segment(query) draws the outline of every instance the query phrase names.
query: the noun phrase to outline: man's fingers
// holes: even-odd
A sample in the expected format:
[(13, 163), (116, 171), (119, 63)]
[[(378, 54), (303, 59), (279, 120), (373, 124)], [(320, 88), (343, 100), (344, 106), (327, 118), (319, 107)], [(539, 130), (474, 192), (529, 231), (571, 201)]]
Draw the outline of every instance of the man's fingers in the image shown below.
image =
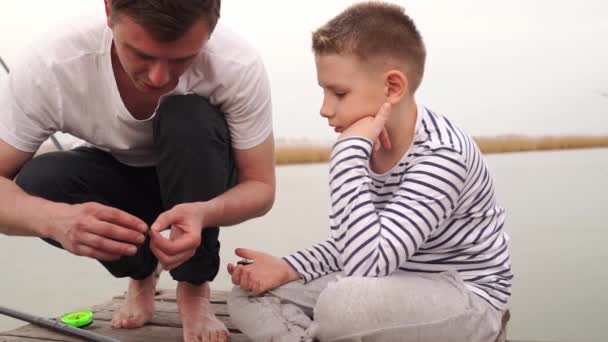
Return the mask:
[(158, 232), (164, 231), (164, 230), (168, 229), (171, 225), (177, 221), (179, 217), (175, 211), (176, 210), (168, 210), (159, 215), (155, 222), (151, 225), (151, 230)]
[(146, 232), (148, 228), (146, 223), (137, 217), (126, 212), (118, 209), (107, 206), (99, 205), (101, 206), (99, 211), (97, 211), (96, 216), (100, 219), (107, 222), (130, 229), (144, 233)]
[(171, 257), (164, 252), (158, 248), (153, 244), (150, 244), (150, 248), (152, 252), (156, 257), (164, 270), (168, 270), (167, 266), (169, 266), (167, 261), (170, 260)]
[(121, 255), (103, 252), (88, 246), (84, 245), (77, 246), (77, 254), (83, 256), (92, 258), (101, 261), (116, 261), (120, 259)]
[(145, 241), (145, 237), (144, 233), (121, 226), (105, 221), (95, 221), (90, 225), (84, 228), (91, 233), (108, 238), (113, 240), (125, 242), (136, 245), (140, 245)]
[(169, 271), (179, 266), (190, 259), (191, 259), (195, 252), (196, 251), (192, 250), (173, 256), (165, 256), (163, 260), (159, 260), (163, 266), (165, 270)]
[(158, 232), (152, 230), (150, 234), (152, 238), (152, 245), (166, 254), (171, 256), (175, 255), (180, 254), (186, 251), (196, 249), (200, 245), (201, 239), (200, 235), (190, 234), (185, 234), (180, 236), (174, 240), (170, 240), (165, 238)]
[(137, 253), (137, 248), (135, 245), (118, 241), (113, 240), (93, 233), (84, 232), (80, 235), (79, 242), (81, 245), (85, 245), (100, 252), (115, 255), (133, 255)]

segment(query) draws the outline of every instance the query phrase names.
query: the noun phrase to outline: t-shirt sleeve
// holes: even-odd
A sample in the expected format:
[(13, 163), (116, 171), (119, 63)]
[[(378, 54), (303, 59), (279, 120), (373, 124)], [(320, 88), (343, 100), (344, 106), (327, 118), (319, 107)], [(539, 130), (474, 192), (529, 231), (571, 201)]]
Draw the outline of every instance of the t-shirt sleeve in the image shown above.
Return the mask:
[(0, 139), (19, 150), (26, 152), (35, 152), (42, 143), (58, 130), (58, 116), (61, 112), (59, 94), (53, 73), (51, 68), (46, 66), (39, 56), (33, 54), (15, 64), (8, 77), (0, 87)]
[(236, 79), (229, 85), (232, 89), (229, 92), (227, 101), (223, 103), (222, 109), (226, 114), (226, 120), (230, 129), (233, 148), (240, 149), (248, 149), (256, 146), (263, 142), (272, 132), (272, 107), (270, 86), (267, 74), (261, 58), (258, 58), (243, 67), (242, 73), (235, 74)]

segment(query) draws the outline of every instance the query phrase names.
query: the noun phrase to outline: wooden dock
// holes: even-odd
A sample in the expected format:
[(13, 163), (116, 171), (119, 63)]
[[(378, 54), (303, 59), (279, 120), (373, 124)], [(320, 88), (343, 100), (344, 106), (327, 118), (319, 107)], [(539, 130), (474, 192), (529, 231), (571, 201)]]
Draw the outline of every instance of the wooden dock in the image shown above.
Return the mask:
[[(136, 329), (112, 329), (110, 322), (115, 312), (123, 305), (124, 295), (115, 296), (111, 301), (93, 307), (94, 317), (94, 322), (85, 329), (101, 335), (111, 337), (124, 342), (163, 342), (182, 341), (182, 332), (174, 290), (157, 290), (155, 307), (156, 311), (154, 318), (143, 327)], [(43, 341), (76, 342), (86, 341), (83, 339), (30, 324), (8, 332), (0, 332), (0, 342), (39, 342)], [(251, 341), (238, 331), (231, 322), (228, 313), (226, 301), (227, 291), (212, 291), (211, 302), (219, 319), (224, 322), (232, 335), (231, 342), (245, 342)], [(80, 311), (87, 308), (75, 308)]]
[[(182, 341), (182, 331), (176, 301), (175, 290), (160, 290), (157, 291), (155, 307), (156, 311), (154, 318), (143, 327), (136, 329), (113, 329), (110, 323), (114, 314), (122, 305), (125, 299), (124, 295), (120, 295), (105, 303), (97, 305), (91, 308), (94, 313), (94, 322), (85, 329), (104, 336), (111, 337), (123, 342), (163, 342)], [(68, 342), (80, 342), (86, 340), (45, 328), (30, 324), (10, 331), (0, 333), (0, 342), (38, 342), (45, 341)], [(250, 342), (250, 340), (237, 329), (231, 321), (228, 313), (226, 300), (228, 292), (224, 291), (211, 291), (211, 302), (217, 316), (227, 327), (232, 335), (231, 342)], [(89, 308), (75, 308), (80, 311)], [(508, 341), (512, 342), (527, 342), (525, 341)]]

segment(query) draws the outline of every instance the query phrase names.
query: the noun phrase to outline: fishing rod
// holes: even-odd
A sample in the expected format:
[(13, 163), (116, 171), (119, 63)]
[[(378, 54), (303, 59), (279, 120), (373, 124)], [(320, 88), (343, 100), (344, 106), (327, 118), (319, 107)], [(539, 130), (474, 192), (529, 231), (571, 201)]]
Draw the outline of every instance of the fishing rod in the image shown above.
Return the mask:
[(101, 335), (85, 330), (73, 327), (56, 320), (39, 317), (1, 306), (0, 307), (0, 313), (16, 319), (22, 320), (34, 324), (45, 327), (62, 332), (78, 336), (94, 342), (120, 342), (119, 340)]
[(0, 64), (4, 69), (7, 72), (5, 73), (9, 73), (9, 69), (8, 67), (2, 58), (0, 56)]

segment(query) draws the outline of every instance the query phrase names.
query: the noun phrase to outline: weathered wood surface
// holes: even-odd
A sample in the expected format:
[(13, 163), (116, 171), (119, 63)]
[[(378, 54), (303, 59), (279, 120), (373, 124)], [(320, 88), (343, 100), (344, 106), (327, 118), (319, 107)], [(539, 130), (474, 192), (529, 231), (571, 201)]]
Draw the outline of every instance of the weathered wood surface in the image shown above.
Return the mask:
[[(182, 341), (182, 332), (174, 290), (161, 290), (157, 292), (155, 306), (156, 310), (155, 317), (142, 328), (129, 330), (112, 328), (110, 322), (114, 314), (122, 305), (124, 301), (124, 295), (120, 295), (105, 303), (97, 305), (92, 308), (94, 315), (94, 323), (84, 329), (101, 335), (108, 336), (126, 342), (165, 342)], [(30, 324), (8, 332), (0, 332), (0, 342), (39, 342), (44, 341), (77, 342), (86, 341), (83, 339)], [(219, 319), (226, 324), (232, 335), (231, 342), (243, 342), (250, 341), (234, 327), (228, 315), (226, 300), (227, 292), (213, 291), (211, 295), (211, 302)]]
[[(129, 330), (112, 328), (110, 322), (113, 315), (122, 305), (124, 301), (124, 294), (115, 297), (110, 301), (93, 307), (94, 321), (89, 327), (83, 328), (101, 335), (115, 338), (123, 342), (169, 342), (182, 340), (182, 332), (174, 290), (158, 290), (155, 300), (155, 306), (156, 310), (155, 317), (142, 328)], [(85, 340), (31, 324), (6, 332), (0, 332), (0, 342), (37, 342), (46, 341), (69, 342), (80, 342)], [(212, 291), (211, 296), (211, 302), (219, 319), (226, 324), (232, 335), (231, 342), (249, 342), (250, 340), (236, 329), (229, 318), (226, 301), (227, 291)], [(509, 341), (513, 342), (527, 342), (525, 341)]]

